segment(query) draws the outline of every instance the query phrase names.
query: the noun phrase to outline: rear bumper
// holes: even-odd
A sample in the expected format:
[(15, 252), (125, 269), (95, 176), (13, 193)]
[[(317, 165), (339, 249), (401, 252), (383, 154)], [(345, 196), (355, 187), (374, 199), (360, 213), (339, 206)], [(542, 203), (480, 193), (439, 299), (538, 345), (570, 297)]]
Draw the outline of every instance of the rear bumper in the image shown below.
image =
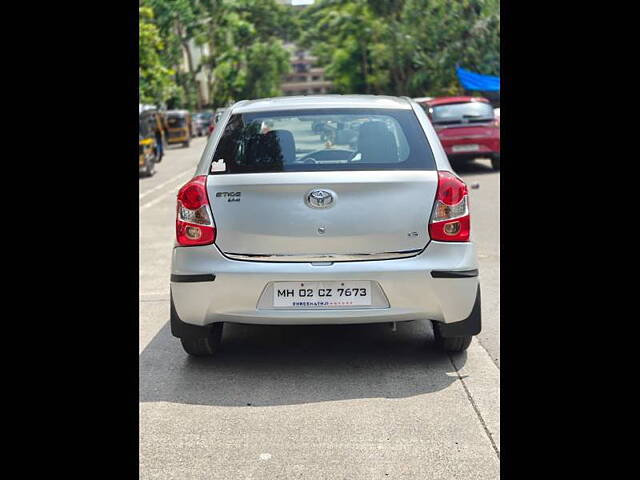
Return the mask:
[[(448, 157), (467, 157), (497, 154), (500, 153), (500, 137), (485, 137), (483, 138), (468, 138), (453, 140), (441, 139), (441, 142)], [(478, 150), (463, 152), (458, 151), (454, 151), (454, 147), (461, 146), (464, 145), (478, 145)]]
[[(475, 246), (471, 243), (445, 243), (432, 241), (424, 251), (415, 257), (393, 260), (342, 262), (319, 266), (308, 263), (274, 263), (231, 260), (222, 255), (215, 245), (196, 247), (175, 247), (173, 251), (171, 292), (176, 314), (186, 324), (202, 326), (217, 322), (284, 325), (289, 324), (328, 324), (373, 323), (427, 319), (447, 323), (459, 322), (469, 317), (474, 306), (478, 284)], [(325, 280), (370, 280), (379, 282), (390, 307), (340, 310), (276, 310), (258, 307), (258, 301), (267, 284), (274, 281), (320, 281)]]
[(169, 134), (167, 136), (167, 143), (170, 144), (181, 143), (186, 142), (190, 138), (188, 130), (184, 129), (178, 129), (176, 130), (169, 130)]

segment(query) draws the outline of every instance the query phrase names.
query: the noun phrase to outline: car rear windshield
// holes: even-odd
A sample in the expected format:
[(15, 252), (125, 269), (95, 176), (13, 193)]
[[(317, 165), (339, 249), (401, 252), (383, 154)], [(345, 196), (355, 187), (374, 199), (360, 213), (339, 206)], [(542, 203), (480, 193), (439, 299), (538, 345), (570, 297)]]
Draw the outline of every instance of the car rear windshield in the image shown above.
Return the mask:
[(383, 170), (436, 170), (435, 162), (425, 134), (412, 110), (372, 109), (314, 109), (270, 112), (256, 112), (232, 115), (220, 139), (212, 160), (211, 173), (216, 174), (297, 171)]
[(457, 123), (465, 121), (471, 122), (492, 120), (494, 116), (493, 108), (490, 104), (482, 102), (467, 102), (451, 104), (439, 105), (431, 107), (426, 107), (426, 111), (434, 124)]
[(153, 123), (150, 123), (153, 119), (149, 117), (140, 117), (139, 122), (139, 131), (141, 136), (146, 137), (146, 136), (150, 135), (153, 130)]
[(183, 117), (168, 117), (167, 120), (169, 127), (174, 128), (184, 127), (186, 123), (186, 119)]

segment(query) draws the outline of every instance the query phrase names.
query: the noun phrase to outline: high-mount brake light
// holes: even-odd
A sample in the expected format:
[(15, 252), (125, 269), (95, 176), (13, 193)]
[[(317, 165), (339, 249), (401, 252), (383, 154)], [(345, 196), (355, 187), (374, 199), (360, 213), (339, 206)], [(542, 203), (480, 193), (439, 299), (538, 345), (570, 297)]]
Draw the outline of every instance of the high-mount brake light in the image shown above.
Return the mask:
[(451, 242), (465, 242), (469, 240), (470, 234), (470, 221), (468, 191), (466, 184), (452, 173), (444, 171), (438, 171), (438, 185), (435, 202), (429, 225), (429, 235), (432, 240)]
[(177, 198), (176, 231), (176, 237), (179, 245), (184, 246), (206, 245), (214, 243), (216, 235), (216, 229), (213, 221), (213, 217), (210, 209), (206, 187), (207, 175), (197, 176), (192, 179), (180, 189)]

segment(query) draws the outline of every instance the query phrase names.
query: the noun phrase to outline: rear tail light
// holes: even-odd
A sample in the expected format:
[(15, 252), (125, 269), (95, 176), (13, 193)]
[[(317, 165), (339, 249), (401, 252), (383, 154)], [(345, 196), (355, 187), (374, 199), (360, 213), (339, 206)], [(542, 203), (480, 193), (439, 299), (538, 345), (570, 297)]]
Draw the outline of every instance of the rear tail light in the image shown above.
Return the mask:
[(444, 171), (438, 171), (438, 184), (434, 208), (431, 217), (429, 227), (429, 234), (431, 239), (439, 241), (458, 242), (465, 242), (469, 240), (470, 232), (470, 218), (468, 202), (468, 190), (466, 184), (452, 173)]
[(177, 199), (176, 234), (178, 243), (183, 246), (204, 245), (211, 244), (215, 241), (216, 231), (213, 221), (213, 217), (210, 209), (206, 187), (207, 175), (196, 176), (180, 189)]

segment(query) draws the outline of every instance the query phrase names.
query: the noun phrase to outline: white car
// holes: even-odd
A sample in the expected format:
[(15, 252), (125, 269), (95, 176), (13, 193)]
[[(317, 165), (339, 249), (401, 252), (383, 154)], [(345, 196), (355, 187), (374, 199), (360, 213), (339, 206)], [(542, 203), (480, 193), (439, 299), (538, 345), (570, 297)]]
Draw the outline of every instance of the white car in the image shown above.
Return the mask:
[[(171, 270), (171, 329), (189, 355), (213, 355), (219, 346), (224, 323), (290, 325), (432, 321), (437, 345), (448, 351), (464, 351), (481, 328), (480, 295), (476, 249), (471, 240), (468, 188), (455, 174), (423, 108), (408, 98), (356, 95), (325, 95), (241, 101), (227, 109), (209, 140), (193, 178), (178, 191), (176, 237)], [(324, 137), (310, 130), (310, 122), (320, 120), (342, 128), (357, 128), (355, 146), (351, 135)], [(348, 144), (337, 143), (340, 137), (349, 138)]]

